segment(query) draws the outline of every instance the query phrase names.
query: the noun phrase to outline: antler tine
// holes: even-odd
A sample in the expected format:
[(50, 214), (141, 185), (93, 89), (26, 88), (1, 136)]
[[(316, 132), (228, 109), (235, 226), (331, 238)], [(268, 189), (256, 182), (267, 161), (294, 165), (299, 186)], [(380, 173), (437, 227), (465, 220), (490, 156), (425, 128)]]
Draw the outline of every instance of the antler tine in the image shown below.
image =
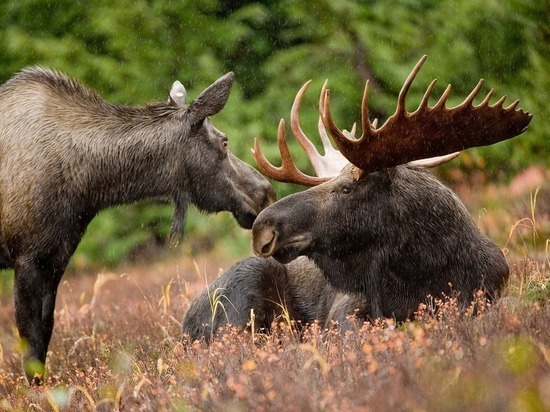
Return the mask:
[(423, 167), (428, 168), (432, 168), (441, 165), (450, 161), (454, 159), (459, 156), (461, 152), (455, 152), (450, 154), (441, 156), (434, 157), (426, 159), (421, 159), (409, 162), (408, 165), (411, 166)]
[(324, 149), (325, 155), (330, 151), (337, 151), (333, 147), (331, 143), (326, 130), (323, 124), (321, 115), (323, 108), (323, 99), (326, 88), (327, 90), (328, 78), (324, 83), (321, 90), (318, 107), (319, 109), (318, 129), (320, 136)]
[(302, 86), (296, 96), (292, 106), (290, 120), (291, 118), (291, 129), (296, 139), (307, 155), (314, 169), (318, 173), (319, 168), (318, 161), (321, 155), (319, 153), (312, 142), (307, 137), (300, 126), (299, 117), (299, 111), (304, 93), (312, 82), (310, 79)]
[(442, 95), (439, 100), (432, 109), (432, 110), (436, 110), (445, 108), (445, 106), (447, 99), (450, 94), (451, 90), (451, 85), (449, 84), (444, 91)]
[[(318, 177), (325, 178), (331, 178), (337, 175), (343, 166), (348, 163), (344, 156), (333, 148), (324, 130), (319, 129), (321, 138), (325, 152), (324, 156), (320, 155), (314, 145), (307, 137), (303, 131), (299, 123), (299, 111), (303, 97), (311, 82), (311, 80), (304, 84), (297, 94), (294, 101), (291, 111), (291, 129), (298, 142), (306, 153)], [(323, 87), (326, 88), (326, 81)]]
[[(417, 63), (405, 81), (400, 92), (398, 96), (397, 106), (395, 114), (392, 117), (399, 115), (403, 115), (406, 111), (405, 103), (405, 99), (408, 92), (412, 83), (416, 77), (426, 59), (427, 59), (427, 55), (423, 55)], [(387, 120), (389, 122), (391, 118)]]
[(425, 92), (421, 102), (416, 112), (423, 111), (427, 109), (428, 107), (429, 98), (434, 87), (438, 79), (434, 79), (429, 85)]
[(490, 105), (490, 107), (495, 108), (502, 108), (502, 107), (507, 96), (502, 96), (497, 102), (492, 105)]
[(378, 118), (371, 122), (368, 112), (369, 81), (367, 80), (364, 90), (361, 106), (361, 114), (362, 134), (358, 139), (354, 138), (356, 125), (354, 125), (351, 132), (342, 131), (334, 123), (330, 110), (330, 89), (323, 88), (322, 106), (321, 113), (321, 117), (324, 125), (328, 130), (337, 146), (342, 154), (350, 162), (356, 165), (353, 154), (350, 157), (350, 153), (354, 153), (357, 149), (364, 145), (368, 145), (371, 138), (376, 132), (376, 128), (378, 123)]
[(254, 142), (254, 148), (252, 152), (256, 162), (262, 174), (274, 180), (287, 183), (294, 183), (309, 186), (316, 186), (330, 179), (315, 177), (306, 175), (296, 168), (291, 156), (286, 139), (285, 132), (285, 121), (281, 119), (278, 129), (277, 140), (282, 162), (281, 166), (277, 167), (273, 165), (266, 159), (261, 150), (257, 138)]
[(463, 102), (460, 106), (465, 106), (463, 107), (469, 106), (472, 104), (474, 99), (477, 95), (481, 89), (481, 88), (484, 83), (484, 79), (480, 79), (477, 85)]
[(364, 90), (361, 106), (361, 120), (362, 134), (359, 140), (366, 138), (370, 134), (372, 130), (372, 126), (370, 120), (368, 112), (368, 102), (369, 80), (367, 79)]
[(490, 99), (492, 96), (494, 92), (494, 89), (490, 89), (486, 96), (480, 104), (479, 106), (487, 105), (489, 103)]
[[(324, 149), (324, 156), (320, 156), (320, 171), (317, 172), (318, 175), (331, 176), (333, 177), (339, 174), (343, 167), (349, 163), (347, 159), (337, 150), (332, 145), (328, 137), (327, 132), (323, 124), (321, 113), (324, 102), (325, 91), (327, 88), (328, 80), (325, 81), (322, 87), (319, 99), (319, 113), (318, 128)], [(351, 129), (354, 133), (354, 128)]]
[(461, 104), (453, 108), (446, 108), (445, 103), (451, 91), (451, 85), (447, 87), (439, 100), (433, 107), (429, 107), (428, 101), (436, 81), (430, 83), (417, 110), (412, 113), (407, 112), (405, 105), (406, 96), (426, 58), (424, 55), (415, 66), (405, 81), (399, 94), (395, 113), (379, 128), (369, 122), (366, 107), (367, 98), (365, 89), (362, 106), (363, 134), (359, 140), (349, 138), (335, 125), (330, 112), (330, 91), (326, 89), (322, 113), (323, 122), (343, 155), (353, 164), (365, 172), (370, 172), (407, 163), (421, 159), (436, 157), (463, 150), (471, 147), (489, 145), (517, 136), (526, 130), (533, 116), (529, 113), (517, 108), (517, 101), (504, 109), (504, 97), (493, 104), (489, 104), (493, 91), (491, 89), (479, 105), (474, 105), (473, 100), (478, 94), (483, 84), (482, 79)]
[(519, 104), (519, 100), (515, 100), (512, 104), (505, 108), (504, 110), (508, 112), (512, 112), (516, 110), (516, 109)]
[(354, 162), (345, 154), (348, 153), (353, 152), (355, 146), (358, 145), (358, 140), (353, 140), (347, 137), (335, 124), (332, 117), (330, 110), (330, 89), (326, 89), (322, 98), (322, 106), (321, 117), (324, 125), (331, 135), (338, 148), (348, 159), (352, 163)]

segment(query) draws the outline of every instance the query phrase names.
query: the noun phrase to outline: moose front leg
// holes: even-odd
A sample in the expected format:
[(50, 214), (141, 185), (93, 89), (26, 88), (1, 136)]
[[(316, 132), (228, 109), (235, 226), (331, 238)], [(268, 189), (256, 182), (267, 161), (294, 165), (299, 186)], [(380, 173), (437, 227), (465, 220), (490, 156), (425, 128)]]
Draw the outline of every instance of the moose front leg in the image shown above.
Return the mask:
[(44, 377), (46, 355), (53, 328), (53, 320), (56, 292), (60, 277), (58, 273), (52, 273), (50, 264), (39, 263), (34, 259), (20, 257), (16, 260), (15, 267), (14, 302), (16, 322), (22, 343), (23, 353), (23, 367), (30, 384), (39, 385)]
[[(64, 272), (63, 270), (53, 271), (48, 273), (48, 276), (44, 280), (42, 292), (42, 324), (43, 329), (42, 331), (43, 343), (46, 353), (52, 336), (54, 324), (54, 316), (56, 299), (58, 286)], [(64, 264), (62, 268), (66, 268)]]

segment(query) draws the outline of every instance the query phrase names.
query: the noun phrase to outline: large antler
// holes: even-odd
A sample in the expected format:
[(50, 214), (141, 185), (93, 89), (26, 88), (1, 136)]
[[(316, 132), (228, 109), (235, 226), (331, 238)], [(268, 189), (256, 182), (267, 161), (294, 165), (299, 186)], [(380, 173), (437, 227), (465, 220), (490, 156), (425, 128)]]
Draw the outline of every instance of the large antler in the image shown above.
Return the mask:
[(379, 128), (369, 118), (367, 105), (368, 91), (368, 80), (365, 87), (361, 110), (362, 136), (358, 139), (354, 139), (335, 125), (330, 112), (330, 91), (326, 89), (321, 112), (324, 125), (328, 129), (341, 153), (354, 165), (366, 172), (371, 172), (425, 158), (439, 156), (477, 146), (488, 145), (517, 136), (525, 131), (532, 118), (531, 114), (517, 108), (519, 99), (504, 109), (503, 105), (506, 95), (490, 106), (489, 101), (493, 93), (492, 88), (480, 104), (473, 106), (473, 101), (484, 83), (482, 79), (466, 99), (459, 105), (453, 108), (446, 108), (445, 103), (451, 91), (450, 84), (434, 107), (428, 107), (428, 101), (436, 80), (430, 83), (417, 110), (412, 113), (407, 112), (405, 106), (405, 97), (411, 85), (427, 56), (423, 56), (416, 65), (406, 80), (399, 94), (395, 113)]
[[(326, 155), (320, 155), (314, 145), (305, 135), (299, 124), (299, 110), (303, 96), (311, 83), (311, 80), (304, 84), (295, 97), (291, 112), (291, 129), (295, 137), (308, 156), (311, 163), (318, 177), (307, 175), (298, 170), (293, 161), (287, 144), (285, 132), (285, 121), (281, 119), (278, 130), (277, 139), (283, 165), (279, 167), (274, 166), (266, 159), (261, 151), (257, 138), (254, 142), (253, 154), (260, 170), (266, 177), (279, 181), (289, 183), (295, 183), (308, 186), (314, 186), (329, 180), (339, 174), (342, 168), (350, 162), (340, 153), (332, 147), (320, 115), (318, 125), (319, 131)], [(327, 83), (325, 82), (320, 95), (319, 108), (320, 112), (324, 102), (324, 97)]]

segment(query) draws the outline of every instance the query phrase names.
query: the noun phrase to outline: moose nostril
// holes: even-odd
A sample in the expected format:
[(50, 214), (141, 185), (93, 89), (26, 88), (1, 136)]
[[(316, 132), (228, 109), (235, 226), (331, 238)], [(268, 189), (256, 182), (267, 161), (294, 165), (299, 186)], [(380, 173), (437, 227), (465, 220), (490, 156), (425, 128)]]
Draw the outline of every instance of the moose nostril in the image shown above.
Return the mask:
[(265, 229), (258, 232), (254, 233), (253, 238), (253, 248), (256, 254), (263, 257), (267, 257), (272, 255), (274, 251), (276, 246), (277, 234), (273, 229)]
[(269, 244), (265, 244), (262, 248), (261, 251), (262, 255), (268, 255), (269, 253), (269, 251), (271, 247), (271, 241)]

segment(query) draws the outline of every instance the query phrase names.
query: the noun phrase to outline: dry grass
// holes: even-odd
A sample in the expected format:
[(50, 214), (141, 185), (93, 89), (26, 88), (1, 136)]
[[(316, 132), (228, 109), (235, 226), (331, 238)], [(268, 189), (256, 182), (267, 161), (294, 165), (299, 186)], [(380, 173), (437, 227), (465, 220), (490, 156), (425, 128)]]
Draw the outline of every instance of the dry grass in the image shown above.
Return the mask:
[[(422, 309), (416, 321), (397, 325), (391, 320), (382, 320), (375, 324), (360, 324), (344, 334), (322, 330), (316, 325), (307, 328), (301, 339), (291, 328), (288, 319), (280, 319), (271, 335), (242, 333), (231, 329), (208, 346), (199, 341), (185, 346), (181, 339), (180, 322), (190, 301), (205, 284), (190, 261), (110, 273), (70, 277), (61, 284), (57, 302), (56, 324), (48, 358), (48, 382), (41, 388), (29, 388), (22, 373), (11, 299), (0, 301), (0, 409), (13, 410), (275, 410), (454, 411), (550, 411), (550, 273), (547, 253), (525, 249), (518, 233), (513, 232), (508, 243), (512, 275), (504, 298), (492, 307), (476, 301), (479, 315), (460, 314), (452, 300), (440, 303), (441, 309), (436, 317)], [(197, 261), (202, 275), (216, 276), (221, 265), (205, 256)], [(537, 225), (549, 223), (537, 216)]]

